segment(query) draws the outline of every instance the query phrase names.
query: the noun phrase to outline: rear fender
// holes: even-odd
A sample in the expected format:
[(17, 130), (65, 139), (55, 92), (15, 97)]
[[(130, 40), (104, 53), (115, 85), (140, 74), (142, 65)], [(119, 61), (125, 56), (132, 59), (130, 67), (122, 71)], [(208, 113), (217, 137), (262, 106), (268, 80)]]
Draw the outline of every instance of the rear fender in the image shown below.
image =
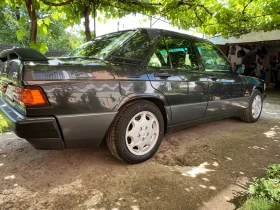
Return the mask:
[(154, 93), (150, 93), (146, 94), (147, 93), (137, 94), (132, 94), (128, 95), (121, 100), (117, 105), (115, 108), (115, 111), (119, 111), (123, 106), (133, 101), (138, 100), (147, 100), (153, 102), (161, 111), (165, 120), (166, 126), (172, 125), (171, 124), (172, 115), (170, 107), (166, 99), (160, 92), (156, 91)]

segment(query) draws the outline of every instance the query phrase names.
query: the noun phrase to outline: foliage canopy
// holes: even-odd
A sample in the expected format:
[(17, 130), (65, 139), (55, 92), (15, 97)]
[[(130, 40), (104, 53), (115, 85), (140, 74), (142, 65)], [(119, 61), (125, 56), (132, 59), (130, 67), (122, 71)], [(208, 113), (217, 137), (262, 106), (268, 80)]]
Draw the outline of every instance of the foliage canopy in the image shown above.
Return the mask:
[[(19, 44), (25, 46), (29, 46), (29, 34), (30, 36), (29, 27), (28, 14), (25, 8), (12, 9), (8, 4), (4, 6), (0, 7), (0, 20), (1, 24), (0, 31), (0, 43)], [(65, 30), (65, 25), (60, 21), (56, 20), (52, 18), (52, 13), (48, 14), (49, 15), (42, 13), (39, 15), (43, 18), (39, 18), (38, 23), (39, 26), (37, 42), (40, 43), (48, 43), (48, 46), (54, 49), (73, 49), (81, 44), (83, 40), (80, 36)], [(41, 27), (44, 22), (48, 22), (45, 26)], [(43, 52), (48, 49), (41, 49)], [(41, 44), (42, 48), (45, 46)], [(16, 18), (18, 14), (18, 19)]]
[[(170, 21), (173, 25), (183, 29), (196, 28), (198, 31), (208, 35), (220, 35), (227, 37), (232, 35), (236, 36), (256, 30), (260, 30), (269, 31), (280, 28), (280, 0), (180, 0), (0, 0), (0, 8), (8, 5), (18, 13), (14, 18), (6, 14), (5, 18), (10, 22), (4, 26), (13, 28), (17, 26), (16, 33), (18, 40), (22, 40), (26, 34), (29, 34), (29, 39), (30, 45), (36, 48), (42, 49), (43, 45), (47, 40), (36, 39), (38, 34), (41, 37), (50, 33), (51, 26), (61, 24), (65, 27), (80, 23), (81, 19), (84, 18), (85, 34), (87, 41), (92, 38), (91, 30), (89, 26), (90, 16), (95, 18), (99, 21), (105, 21), (111, 18), (119, 18), (129, 14), (133, 14), (140, 13), (152, 17), (164, 18)], [(102, 16), (95, 17), (97, 9)], [(16, 20), (18, 24), (12, 25), (13, 20)]]

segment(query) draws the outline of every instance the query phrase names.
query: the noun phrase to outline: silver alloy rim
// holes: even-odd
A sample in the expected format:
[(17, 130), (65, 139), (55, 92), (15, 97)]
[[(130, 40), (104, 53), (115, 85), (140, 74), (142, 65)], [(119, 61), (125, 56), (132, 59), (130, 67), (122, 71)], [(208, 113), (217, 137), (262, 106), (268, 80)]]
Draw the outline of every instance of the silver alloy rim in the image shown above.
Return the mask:
[(126, 129), (125, 139), (126, 141), (126, 145), (130, 152), (134, 154), (135, 155), (144, 155), (146, 154), (153, 149), (157, 141), (159, 134), (159, 123), (157, 117), (152, 113), (148, 111), (143, 111), (138, 113), (130, 120), (130, 121)]
[(258, 94), (254, 99), (252, 105), (252, 114), (253, 118), (256, 118), (254, 119), (258, 118), (261, 112), (262, 106), (262, 101), (260, 96)]

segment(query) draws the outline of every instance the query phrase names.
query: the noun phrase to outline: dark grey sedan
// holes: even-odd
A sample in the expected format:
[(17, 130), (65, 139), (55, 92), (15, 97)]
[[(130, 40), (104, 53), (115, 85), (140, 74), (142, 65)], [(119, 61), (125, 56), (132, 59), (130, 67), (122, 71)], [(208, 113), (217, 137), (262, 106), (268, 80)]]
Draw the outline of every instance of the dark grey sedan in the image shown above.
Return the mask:
[(18, 136), (26, 139), (37, 149), (59, 149), (98, 146), (102, 140), (106, 139), (109, 149), (115, 157), (129, 163), (140, 163), (152, 157), (159, 147), (164, 134), (182, 128), (225, 118), (236, 116), (246, 122), (256, 122), (261, 114), (265, 88), (264, 82), (255, 78), (239, 75), (232, 71), (229, 61), (216, 46), (204, 40), (195, 37), (158, 29), (138, 29), (112, 33), (98, 37), (94, 40), (82, 45), (66, 56), (57, 58), (48, 58), (33, 49), (17, 48), (6, 50), (0, 53), (0, 76), (2, 88), (0, 103), (0, 110), (10, 127)]

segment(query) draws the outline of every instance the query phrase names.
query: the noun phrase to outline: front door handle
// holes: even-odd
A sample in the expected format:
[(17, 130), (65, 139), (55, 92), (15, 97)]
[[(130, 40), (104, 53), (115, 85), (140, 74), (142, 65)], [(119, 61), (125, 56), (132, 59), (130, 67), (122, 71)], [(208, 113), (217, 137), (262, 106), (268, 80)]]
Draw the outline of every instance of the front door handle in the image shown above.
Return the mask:
[(156, 77), (169, 77), (172, 75), (170, 74), (166, 71), (158, 71), (160, 72), (155, 72), (154, 75)]

